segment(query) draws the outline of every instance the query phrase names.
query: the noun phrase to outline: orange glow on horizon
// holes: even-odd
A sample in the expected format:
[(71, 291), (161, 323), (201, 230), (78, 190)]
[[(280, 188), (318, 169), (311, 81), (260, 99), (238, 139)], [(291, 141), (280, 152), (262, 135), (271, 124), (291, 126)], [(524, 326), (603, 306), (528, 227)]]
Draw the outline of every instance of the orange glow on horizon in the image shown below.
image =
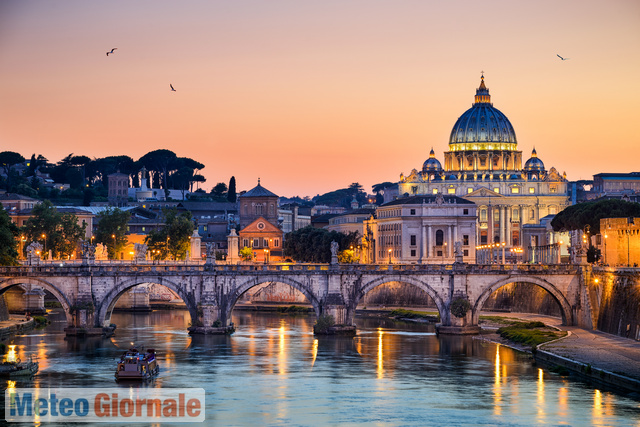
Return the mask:
[[(479, 10), (447, 2), (368, 3), (364, 2), (298, 2), (284, 6), (251, 0), (246, 3), (207, 2), (178, 4), (158, 0), (151, 15), (146, 4), (116, 0), (109, 2), (9, 2), (0, 18), (1, 42), (4, 64), (0, 74), (5, 82), (0, 117), (4, 150), (18, 151), (26, 158), (42, 153), (53, 164), (70, 154), (97, 157), (128, 155), (136, 160), (151, 150), (165, 148), (204, 163), (205, 191), (235, 175), (239, 191), (253, 189), (259, 175), (265, 187), (281, 196), (314, 196), (359, 182), (370, 193), (372, 184), (397, 180), (400, 174), (420, 169), (432, 146), (441, 163), (454, 122), (472, 104), (482, 68), (493, 104), (508, 117), (515, 129), (519, 150), (526, 154), (535, 146), (547, 169), (555, 167), (571, 180), (588, 179), (600, 172), (635, 172), (640, 151), (640, 134), (633, 117), (640, 108), (640, 56), (628, 54), (638, 49), (640, 4), (636, 2), (591, 2), (587, 8), (578, 0), (538, 3), (491, 1), (482, 3), (482, 15), (488, 18), (482, 49), (475, 42)], [(617, 149), (602, 150), (602, 141), (609, 141)], [(327, 175), (328, 167), (341, 173)], [(562, 62), (556, 54), (571, 58)]]

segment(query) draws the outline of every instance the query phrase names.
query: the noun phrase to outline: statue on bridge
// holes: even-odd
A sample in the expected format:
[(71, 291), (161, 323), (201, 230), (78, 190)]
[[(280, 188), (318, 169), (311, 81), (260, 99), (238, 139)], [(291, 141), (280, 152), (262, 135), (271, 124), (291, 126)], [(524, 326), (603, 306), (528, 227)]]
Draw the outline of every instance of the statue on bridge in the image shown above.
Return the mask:
[(330, 245), (331, 255), (331, 264), (338, 264), (338, 254), (339, 246), (337, 242), (336, 241), (332, 241)]
[(108, 253), (107, 248), (104, 244), (100, 243), (98, 244), (97, 244), (94, 251), (95, 253), (95, 259), (98, 260), (108, 260)]
[(89, 242), (83, 242), (82, 247), (82, 255), (83, 263), (87, 262), (91, 262), (95, 260), (95, 251), (96, 247)]
[(30, 265), (34, 264), (38, 264), (41, 259), (40, 255), (43, 250), (43, 245), (38, 242), (32, 242), (26, 247), (28, 264)]
[(143, 261), (146, 259), (146, 255), (148, 247), (146, 244), (134, 243), (134, 254), (136, 262)]
[(206, 245), (206, 259), (205, 264), (208, 265), (212, 265), (216, 263), (215, 252), (215, 244), (212, 242), (207, 242)]

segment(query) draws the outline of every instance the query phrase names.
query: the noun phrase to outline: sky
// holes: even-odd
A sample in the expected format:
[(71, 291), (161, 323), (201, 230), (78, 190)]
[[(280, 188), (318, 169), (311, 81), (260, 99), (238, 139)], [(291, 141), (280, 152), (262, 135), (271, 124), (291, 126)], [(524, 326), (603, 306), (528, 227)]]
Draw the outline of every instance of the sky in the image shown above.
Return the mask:
[(260, 178), (262, 186), (281, 196), (314, 196), (359, 182), (368, 192), (375, 183), (399, 180), (399, 176), (421, 168), (432, 147), (442, 163), (451, 130), (458, 117), (471, 107), (482, 70), (494, 104), (513, 124), (524, 163), (534, 147), (545, 166), (566, 173), (569, 180), (590, 179), (596, 173), (640, 171), (640, 3), (636, 0), (443, 1), (427, 0), (355, 0), (121, 1), (1, 0), (0, 9), (0, 151), (16, 151), (26, 157), (41, 154), (54, 163), (71, 153), (95, 158), (127, 154), (135, 160), (150, 151), (162, 148), (204, 163), (205, 190), (235, 175), (238, 191), (252, 189)]

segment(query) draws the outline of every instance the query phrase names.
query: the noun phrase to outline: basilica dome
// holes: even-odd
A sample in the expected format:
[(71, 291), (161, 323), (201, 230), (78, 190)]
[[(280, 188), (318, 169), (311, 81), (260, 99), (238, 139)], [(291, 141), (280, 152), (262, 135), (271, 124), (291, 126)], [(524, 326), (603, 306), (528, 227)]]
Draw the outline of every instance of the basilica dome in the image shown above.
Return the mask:
[(475, 101), (471, 108), (462, 114), (456, 122), (451, 132), (449, 144), (452, 151), (488, 150), (501, 150), (516, 151), (517, 142), (514, 129), (507, 117), (491, 104), (489, 92), (484, 82), (484, 76), (482, 76), (480, 87), (476, 90)]
[(526, 171), (543, 171), (545, 170), (544, 163), (537, 157), (537, 153), (535, 149), (535, 147), (532, 151), (532, 153), (531, 158), (526, 162), (523, 169)]
[(442, 167), (440, 162), (435, 158), (435, 153), (433, 149), (434, 148), (432, 148), (429, 155), (429, 158), (424, 162), (422, 170), (423, 174), (425, 174), (431, 172), (438, 172), (442, 171)]

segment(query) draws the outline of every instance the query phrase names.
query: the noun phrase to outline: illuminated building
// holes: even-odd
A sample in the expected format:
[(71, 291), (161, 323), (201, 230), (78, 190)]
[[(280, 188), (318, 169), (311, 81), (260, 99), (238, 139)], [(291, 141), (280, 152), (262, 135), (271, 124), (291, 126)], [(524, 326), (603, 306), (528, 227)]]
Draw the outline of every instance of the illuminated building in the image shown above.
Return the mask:
[[(522, 152), (518, 150), (515, 130), (506, 116), (493, 106), (483, 75), (472, 107), (462, 114), (453, 127), (449, 141), (449, 150), (444, 153), (444, 168), (432, 149), (420, 172), (414, 168), (408, 176), (402, 174), (396, 187), (384, 191), (385, 202), (415, 196), (440, 194), (460, 197), (477, 204), (477, 244), (505, 243), (507, 248), (530, 245), (522, 240), (522, 229), (525, 224), (538, 224), (541, 218), (558, 213), (568, 205), (566, 177), (559, 174), (555, 168), (547, 169), (534, 148), (530, 157), (522, 167)], [(460, 236), (454, 236), (455, 241), (460, 241)]]

